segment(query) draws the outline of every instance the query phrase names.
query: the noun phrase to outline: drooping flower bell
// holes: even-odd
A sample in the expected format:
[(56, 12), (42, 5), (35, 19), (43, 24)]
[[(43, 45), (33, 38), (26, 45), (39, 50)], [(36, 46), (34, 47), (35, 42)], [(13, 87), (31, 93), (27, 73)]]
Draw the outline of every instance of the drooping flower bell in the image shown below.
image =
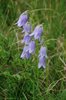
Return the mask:
[(23, 31), (21, 32), (30, 33), (32, 28), (32, 27), (30, 23), (28, 21), (23, 27)]
[(27, 58), (27, 59), (30, 58), (30, 54), (29, 51), (28, 46), (25, 46), (23, 49), (23, 51), (21, 55), (21, 57), (22, 59)]
[(28, 12), (26, 11), (22, 13), (19, 18), (16, 24), (17, 24), (18, 27), (21, 27), (25, 25), (28, 20)]
[(38, 68), (42, 68), (41, 67), (45, 68), (47, 55), (46, 51), (46, 47), (44, 47), (42, 46), (39, 52), (39, 57), (38, 55), (39, 59)]
[(29, 35), (30, 34), (25, 34), (25, 35), (22, 41), (20, 42), (27, 44), (30, 42), (31, 38)]
[(35, 51), (35, 41), (31, 41), (29, 44), (29, 53), (34, 53)]
[(46, 47), (41, 46), (41, 48), (39, 52), (39, 58), (41, 56), (42, 57), (46, 57), (47, 59), (47, 56)]
[(42, 68), (41, 67), (45, 68), (46, 63), (45, 59), (46, 61), (45, 57), (39, 57), (39, 59), (38, 68)]
[(34, 30), (30, 35), (30, 36), (34, 36), (35, 39), (39, 39), (40, 40), (42, 32), (43, 32), (43, 28), (42, 23), (41, 25), (37, 25)]

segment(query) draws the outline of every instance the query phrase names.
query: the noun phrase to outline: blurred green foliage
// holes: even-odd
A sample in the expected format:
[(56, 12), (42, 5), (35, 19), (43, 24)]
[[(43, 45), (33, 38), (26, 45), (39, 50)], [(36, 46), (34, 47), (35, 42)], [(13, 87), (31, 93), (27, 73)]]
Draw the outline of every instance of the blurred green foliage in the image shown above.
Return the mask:
[[(0, 100), (66, 100), (66, 57), (66, 0), (0, 0)], [(20, 59), (20, 55), (22, 51), (23, 47), (20, 43), (21, 38), (23, 37), (21, 33), (21, 29), (18, 29), (16, 25), (15, 24), (17, 21), (20, 14), (27, 9), (29, 11), (30, 21), (34, 27), (36, 24), (43, 23), (44, 29), (43, 37), (45, 41), (45, 45), (47, 46), (47, 50), (48, 58), (46, 64), (46, 69), (38, 69), (37, 65), (38, 61), (37, 57), (35, 56), (33, 56), (29, 59), (31, 60), (24, 60)], [(37, 47), (37, 53), (39, 47)]]

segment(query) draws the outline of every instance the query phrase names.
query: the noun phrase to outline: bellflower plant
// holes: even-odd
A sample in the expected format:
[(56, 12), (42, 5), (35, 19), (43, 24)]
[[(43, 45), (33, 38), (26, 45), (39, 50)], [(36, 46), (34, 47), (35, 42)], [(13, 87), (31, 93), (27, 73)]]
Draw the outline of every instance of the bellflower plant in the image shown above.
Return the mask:
[(39, 58), (38, 67), (39, 68), (43, 67), (44, 69), (46, 65), (47, 52), (45, 51), (47, 51), (45, 46), (42, 46), (42, 41), (41, 43), (42, 39), (41, 38), (41, 36), (43, 32), (43, 25), (41, 24), (37, 25), (34, 29), (32, 33), (32, 27), (29, 21), (28, 20), (29, 16), (28, 18), (28, 14), (26, 10), (25, 12), (23, 12), (20, 16), (18, 22), (17, 20), (17, 25), (18, 27), (22, 27), (23, 28), (22, 32), (24, 33), (24, 36), (21, 42), (22, 43), (24, 43), (24, 47), (22, 53), (21, 52), (21, 57), (22, 59), (26, 59), (30, 58), (31, 54), (35, 54), (36, 42), (36, 40), (41, 40), (40, 47), (41, 45), (38, 57)]

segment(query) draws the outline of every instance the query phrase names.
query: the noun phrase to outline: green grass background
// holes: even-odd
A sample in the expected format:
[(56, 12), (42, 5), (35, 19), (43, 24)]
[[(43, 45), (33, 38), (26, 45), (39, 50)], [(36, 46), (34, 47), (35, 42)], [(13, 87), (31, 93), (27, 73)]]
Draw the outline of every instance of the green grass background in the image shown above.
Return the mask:
[[(66, 0), (0, 0), (0, 100), (66, 100)], [(24, 60), (20, 59), (20, 55), (22, 51), (23, 47), (21, 43), (20, 45), (20, 41), (23, 37), (21, 33), (21, 29), (17, 28), (17, 27), (15, 24), (17, 21), (20, 14), (25, 11), (26, 10), (28, 10), (29, 11), (30, 21), (32, 23), (33, 27), (38, 24), (41, 23), (43, 23), (44, 30), (43, 34), (44, 44), (47, 48), (47, 52), (48, 58), (46, 62), (46, 69), (38, 69), (37, 62), (38, 64), (38, 59), (36, 55), (31, 57), (29, 60)], [(36, 49), (37, 51), (36, 52), (38, 55), (38, 50), (39, 48), (37, 45)]]

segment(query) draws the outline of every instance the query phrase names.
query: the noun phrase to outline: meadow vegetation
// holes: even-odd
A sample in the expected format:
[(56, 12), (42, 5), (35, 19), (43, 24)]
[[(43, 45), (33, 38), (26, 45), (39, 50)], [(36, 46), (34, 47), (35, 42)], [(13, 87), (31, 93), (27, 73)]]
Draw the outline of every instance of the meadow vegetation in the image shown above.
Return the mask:
[[(66, 0), (0, 0), (0, 100), (66, 100)], [(15, 23), (16, 23), (21, 13), (25, 11), (26, 10), (28, 10), (30, 18), (30, 22), (32, 23), (34, 29), (35, 25), (43, 23), (43, 29), (44, 27), (43, 37), (42, 37), (45, 41), (44, 43), (47, 48), (47, 52), (48, 58), (46, 61), (46, 68), (44, 69), (38, 69), (37, 62), (38, 64), (38, 59), (36, 55), (32, 56), (31, 57), (29, 60), (26, 60), (20, 59), (21, 51), (22, 53), (23, 46), (20, 42), (20, 41), (23, 37), (21, 32), (21, 28), (18, 28)], [(38, 54), (39, 47), (37, 45), (36, 48), (36, 54)]]

